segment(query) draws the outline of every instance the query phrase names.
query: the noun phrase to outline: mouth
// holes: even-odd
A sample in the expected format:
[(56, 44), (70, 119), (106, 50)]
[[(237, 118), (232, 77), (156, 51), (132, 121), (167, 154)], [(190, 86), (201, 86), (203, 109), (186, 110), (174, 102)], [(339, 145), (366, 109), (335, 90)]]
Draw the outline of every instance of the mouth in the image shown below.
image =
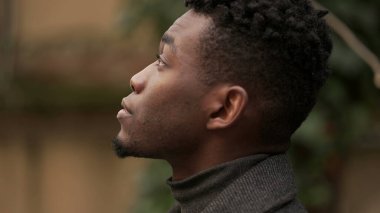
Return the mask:
[(130, 117), (132, 114), (129, 108), (124, 100), (124, 98), (121, 103), (122, 109), (118, 112), (116, 117), (119, 119), (124, 119), (122, 118)]
[(132, 114), (131, 111), (126, 103), (127, 102), (123, 99), (121, 103), (121, 105), (125, 111), (126, 110), (129, 114)]

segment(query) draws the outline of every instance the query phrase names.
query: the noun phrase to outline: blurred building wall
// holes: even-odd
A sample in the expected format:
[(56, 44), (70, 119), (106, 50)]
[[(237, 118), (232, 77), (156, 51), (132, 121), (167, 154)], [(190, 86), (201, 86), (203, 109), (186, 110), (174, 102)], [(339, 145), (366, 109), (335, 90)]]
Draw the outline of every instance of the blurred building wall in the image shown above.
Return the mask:
[[(5, 44), (13, 49), (6, 52), (12, 60), (7, 60), (7, 70), (1, 69), (1, 74), (7, 73), (10, 86), (5, 97), (0, 94), (0, 99), (7, 98), (9, 103), (4, 109), (1, 101), (0, 106), (0, 212), (18, 213), (117, 212), (126, 213), (136, 203), (137, 185), (141, 172), (145, 169), (146, 161), (135, 159), (121, 160), (116, 158), (112, 150), (111, 141), (120, 128), (115, 117), (121, 98), (128, 93), (129, 77), (132, 72), (131, 65), (137, 67), (140, 62), (129, 56), (129, 46), (123, 41), (116, 39), (118, 12), (123, 2), (119, 0), (102, 1), (76, 0), (15, 0), (7, 2), (12, 10), (7, 18), (11, 25), (7, 30)], [(100, 92), (115, 87), (115, 82), (128, 82), (122, 85), (117, 84), (121, 95), (116, 100), (107, 98), (108, 94), (99, 95), (96, 91), (78, 98), (77, 94), (96, 86)], [(41, 94), (30, 105), (27, 100), (34, 94)], [(108, 99), (102, 103), (100, 112), (98, 99)], [(69, 99), (57, 105), (57, 100)], [(32, 84), (33, 88), (23, 86)], [(0, 1), (2, 7), (5, 0)]]
[(0, 212), (15, 213), (65, 213), (69, 212), (100, 213), (108, 212), (119, 213), (124, 213), (129, 211), (136, 201), (138, 180), (148, 161), (137, 159), (120, 160), (113, 154), (110, 141), (119, 127), (113, 116), (98, 114), (63, 114), (54, 116), (18, 115), (13, 114), (1, 115), (0, 128)]
[[(128, 88), (130, 76), (139, 70), (155, 56), (153, 52), (149, 58), (145, 57), (147, 51), (152, 50), (144, 47), (149, 41), (150, 35), (142, 31), (136, 36), (132, 36), (127, 39), (122, 35), (121, 16), (128, 2), (121, 0), (99, 1), (81, 0), (77, 1), (71, 0), (66, 1), (60, 0), (38, 0), (34, 1), (16, 0), (11, 2), (12, 11), (9, 18), (12, 26), (10, 29), (12, 37), (9, 41), (13, 48), (10, 52), (14, 59), (11, 66), (12, 76), (64, 82), (71, 82), (82, 85), (105, 85), (124, 88)], [(140, 42), (140, 48), (136, 48), (134, 44)], [(154, 45), (153, 50), (157, 49)]]
[(379, 167), (380, 163), (380, 148), (378, 144), (380, 140), (380, 134), (372, 136), (372, 141), (361, 141), (362, 145), (357, 146), (350, 151), (349, 156), (346, 162), (339, 185), (339, 191), (338, 205), (337, 205), (339, 213), (352, 213), (356, 212), (371, 213), (376, 213), (380, 212), (380, 171)]
[(23, 0), (14, 0), (14, 20), (17, 28), (19, 39), (23, 42), (31, 42), (31, 41), (47, 39), (56, 36), (70, 36), (81, 33), (92, 34), (90, 33), (105, 34), (109, 34), (115, 30), (117, 23), (118, 14), (122, 1), (118, 0), (111, 0), (107, 1), (95, 0), (35, 0), (31, 1)]

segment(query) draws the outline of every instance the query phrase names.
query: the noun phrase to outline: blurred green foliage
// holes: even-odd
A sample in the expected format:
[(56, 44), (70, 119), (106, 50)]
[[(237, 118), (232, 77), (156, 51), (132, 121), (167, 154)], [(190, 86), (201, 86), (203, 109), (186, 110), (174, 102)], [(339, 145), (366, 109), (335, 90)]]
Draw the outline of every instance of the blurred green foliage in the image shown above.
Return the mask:
[(150, 164), (145, 173), (140, 180), (139, 190), (139, 195), (140, 199), (138, 203), (134, 206), (133, 213), (144, 213), (167, 212), (169, 208), (170, 208), (174, 201), (170, 194), (170, 190), (165, 184), (166, 180), (171, 175), (171, 171), (167, 163), (163, 161), (156, 160)]
[[(337, 184), (349, 150), (363, 142), (362, 138), (371, 131), (373, 126), (380, 121), (380, 112), (379, 108), (380, 100), (380, 90), (376, 89), (373, 83), (372, 70), (333, 32), (334, 48), (330, 61), (331, 75), (325, 86), (321, 91), (319, 101), (312, 113), (293, 137), (293, 146), (290, 152), (295, 168), (300, 191), (300, 197), (309, 208), (321, 211), (330, 211), (334, 208), (333, 203), (336, 196)], [(346, 2), (336, 1), (325, 1), (321, 2), (331, 11), (344, 21), (367, 46), (379, 56), (380, 50), (379, 42), (380, 28), (380, 14), (376, 12), (380, 10), (380, 2), (373, 0), (363, 1), (351, 0)]]
[[(375, 124), (380, 122), (380, 91), (374, 87), (371, 69), (333, 32), (334, 48), (330, 61), (330, 66), (332, 73), (327, 83), (320, 93), (319, 101), (308, 118), (292, 138), (293, 146), (289, 152), (295, 168), (299, 189), (299, 197), (311, 211), (324, 212), (332, 211), (334, 202), (336, 198), (336, 188), (347, 153), (354, 143), (360, 143), (362, 138), (368, 133)], [(374, 0), (361, 1), (357, 0), (340, 1), (336, 0), (331, 1), (323, 0), (322, 4), (344, 21), (367, 46), (378, 55), (380, 54), (380, 12), (380, 1)], [(174, 0), (166, 1), (160, 1), (156, 0), (148, 1), (129, 0), (125, 12), (124, 23), (126, 27), (126, 32), (130, 32), (136, 25), (146, 20), (153, 21), (157, 27), (156, 31), (158, 38), (184, 9), (182, 2)], [(167, 188), (163, 188), (166, 177), (151, 174), (165, 174), (161, 170), (168, 171), (168, 166), (158, 162), (149, 168), (143, 180), (140, 201), (136, 212), (144, 212), (140, 209), (147, 208), (145, 212), (157, 213), (167, 211), (166, 205), (173, 201), (169, 198), (163, 198), (168, 196)]]
[(126, 9), (122, 17), (122, 23), (124, 31), (128, 35), (133, 31), (141, 24), (145, 22), (153, 22), (153, 25), (158, 36), (162, 35), (173, 22), (179, 16), (185, 11), (185, 9), (183, 1), (173, 0), (167, 0), (163, 1), (157, 0), (126, 0)]

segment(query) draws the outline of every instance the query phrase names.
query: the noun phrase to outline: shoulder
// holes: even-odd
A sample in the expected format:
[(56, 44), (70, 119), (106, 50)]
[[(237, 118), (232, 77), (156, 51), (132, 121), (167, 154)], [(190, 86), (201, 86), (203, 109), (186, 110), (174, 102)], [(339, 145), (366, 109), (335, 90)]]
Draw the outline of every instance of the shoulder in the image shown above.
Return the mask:
[(220, 193), (217, 198), (210, 203), (203, 212), (242, 212), (294, 212), (296, 213), (307, 212), (303, 206), (296, 198), (296, 188), (292, 169), (286, 154), (281, 154), (268, 157), (254, 166), (244, 174), (235, 180)]

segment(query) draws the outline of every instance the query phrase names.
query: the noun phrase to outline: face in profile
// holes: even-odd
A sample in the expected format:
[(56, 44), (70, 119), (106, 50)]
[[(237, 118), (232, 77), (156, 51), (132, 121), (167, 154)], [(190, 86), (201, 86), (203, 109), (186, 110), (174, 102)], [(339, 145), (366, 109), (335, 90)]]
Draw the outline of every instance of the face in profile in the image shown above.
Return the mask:
[(115, 153), (120, 157), (132, 156), (168, 159), (174, 156), (184, 156), (194, 150), (204, 134), (207, 116), (202, 108), (202, 102), (205, 96), (206, 88), (198, 79), (199, 71), (199, 60), (196, 48), (201, 34), (209, 22), (208, 18), (196, 14), (190, 10), (175, 21), (162, 37), (159, 47), (158, 59), (131, 78), (130, 82), (133, 92), (126, 97), (122, 99), (122, 108), (117, 115), (121, 128), (114, 142)]

